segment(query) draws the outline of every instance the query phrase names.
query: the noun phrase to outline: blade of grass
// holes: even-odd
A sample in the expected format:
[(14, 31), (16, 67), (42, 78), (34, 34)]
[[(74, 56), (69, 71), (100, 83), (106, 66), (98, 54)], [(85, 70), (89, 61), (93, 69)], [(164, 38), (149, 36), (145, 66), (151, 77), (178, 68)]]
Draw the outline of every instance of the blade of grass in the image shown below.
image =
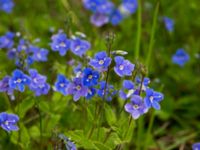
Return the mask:
[(159, 6), (160, 2), (158, 0), (156, 6), (156, 7), (153, 18), (153, 23), (151, 31), (151, 35), (150, 40), (148, 51), (146, 62), (146, 66), (147, 66), (149, 70), (150, 64), (150, 62), (152, 55), (154, 43), (155, 42), (154, 39), (156, 27), (156, 23), (158, 18)]
[(141, 39), (142, 25), (142, 15), (141, 8), (142, 10), (141, 5), (141, 0), (138, 0), (138, 8), (137, 12), (138, 10), (137, 15), (137, 33), (136, 44), (135, 55), (135, 59), (138, 59), (139, 57), (140, 45)]

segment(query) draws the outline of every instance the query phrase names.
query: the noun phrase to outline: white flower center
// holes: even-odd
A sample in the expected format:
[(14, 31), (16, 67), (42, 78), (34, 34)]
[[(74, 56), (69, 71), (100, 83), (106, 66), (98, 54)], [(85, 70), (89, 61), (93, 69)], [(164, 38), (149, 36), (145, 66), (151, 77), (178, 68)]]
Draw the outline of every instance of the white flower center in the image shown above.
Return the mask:
[(80, 90), (81, 88), (81, 86), (79, 85), (75, 87), (77, 88), (75, 89)]
[(154, 99), (153, 95), (152, 97), (151, 95), (150, 98), (149, 98), (151, 102), (152, 103)]
[(94, 76), (90, 75), (88, 77), (89, 79), (93, 79), (91, 78)]
[(61, 47), (66, 47), (66, 44), (63, 42), (62, 42), (58, 45)]
[(60, 87), (64, 87), (65, 84), (64, 83), (60, 83)]
[(105, 64), (104, 63), (104, 60), (100, 60), (99, 63), (101, 65)]
[(137, 110), (138, 108), (139, 110), (139, 107), (136, 103), (134, 106), (133, 104), (133, 108)]
[(21, 79), (16, 79), (18, 80), (15, 82), (20, 83), (23, 81)]
[(123, 64), (122, 66), (121, 64), (119, 67), (119, 70), (123, 70), (124, 68)]

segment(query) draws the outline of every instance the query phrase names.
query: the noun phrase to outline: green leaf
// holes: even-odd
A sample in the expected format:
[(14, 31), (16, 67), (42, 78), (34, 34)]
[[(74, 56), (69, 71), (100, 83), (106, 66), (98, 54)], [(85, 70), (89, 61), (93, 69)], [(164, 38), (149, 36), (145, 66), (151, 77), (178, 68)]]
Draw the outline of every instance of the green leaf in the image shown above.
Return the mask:
[(106, 119), (109, 125), (111, 126), (116, 123), (116, 119), (117, 121), (116, 116), (113, 109), (112, 108), (112, 107), (107, 104), (105, 104), (105, 113)]

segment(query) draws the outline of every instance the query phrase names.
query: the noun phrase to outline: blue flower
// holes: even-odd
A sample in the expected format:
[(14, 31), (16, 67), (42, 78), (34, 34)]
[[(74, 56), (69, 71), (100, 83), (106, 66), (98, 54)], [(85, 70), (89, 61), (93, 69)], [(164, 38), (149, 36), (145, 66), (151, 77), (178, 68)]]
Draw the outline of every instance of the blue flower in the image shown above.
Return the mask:
[(123, 86), (122, 90), (119, 91), (119, 94), (121, 98), (125, 100), (131, 97), (134, 93), (135, 92), (134, 87), (134, 83), (132, 81), (128, 80), (124, 80), (123, 82)]
[(7, 13), (11, 13), (14, 6), (13, 0), (0, 0), (0, 10), (1, 10)]
[(75, 38), (71, 40), (71, 44), (70, 48), (71, 50), (74, 54), (79, 56), (82, 57), (82, 55), (86, 53), (86, 51), (90, 49), (91, 45), (88, 41), (80, 39), (80, 38), (75, 37)]
[(84, 7), (89, 10), (93, 12), (96, 12), (98, 7), (105, 4), (107, 1), (108, 0), (83, 0)]
[(122, 56), (117, 56), (115, 57), (116, 67), (115, 65), (114, 70), (118, 76), (119, 75), (121, 77), (126, 76), (130, 76), (132, 75), (132, 71), (134, 70), (135, 65), (130, 62), (131, 61), (125, 60), (124, 59)]
[(171, 18), (167, 17), (163, 17), (163, 19), (166, 29), (170, 32), (172, 32), (174, 29), (174, 22)]
[(125, 110), (129, 113), (131, 114), (134, 119), (137, 119), (142, 115), (148, 111), (148, 109), (144, 104), (141, 96), (135, 95), (131, 97), (131, 103), (127, 103), (125, 106)]
[[(98, 96), (102, 98), (105, 98), (105, 100), (110, 101), (112, 100), (112, 98), (117, 92), (114, 88), (114, 86), (112, 85), (107, 84), (107, 86), (106, 86), (106, 82), (104, 81), (100, 81), (102, 82), (99, 82), (100, 87), (97, 92)], [(106, 91), (105, 92), (105, 87), (106, 87)]]
[(123, 0), (121, 6), (123, 11), (127, 14), (132, 14), (136, 12), (138, 5), (138, 4), (137, 0)]
[(13, 49), (8, 50), (7, 55), (8, 58), (11, 59), (15, 59), (17, 56), (17, 52), (16, 48), (11, 48)]
[(96, 53), (94, 59), (91, 59), (89, 63), (90, 65), (99, 71), (106, 71), (108, 67), (111, 63), (111, 58), (106, 55), (108, 54), (104, 51)]
[(67, 37), (66, 34), (65, 34), (60, 31), (58, 34), (54, 35), (53, 35), (51, 39), (52, 39), (51, 47), (53, 51), (59, 51), (59, 54), (62, 56), (64, 56), (69, 49), (70, 47), (70, 41)]
[(90, 22), (94, 25), (98, 27), (100, 27), (108, 23), (109, 21), (109, 16), (105, 14), (100, 13), (96, 12), (98, 13), (94, 13), (90, 18)]
[(4, 48), (11, 49), (13, 47), (14, 43), (13, 39), (15, 35), (13, 35), (15, 34), (11, 32), (7, 32), (5, 35), (0, 37), (0, 48)]
[(200, 150), (200, 142), (196, 143), (195, 142), (192, 146), (192, 150)]
[(19, 121), (19, 117), (17, 115), (13, 114), (9, 114), (5, 112), (1, 112), (3, 113), (0, 113), (0, 126), (5, 130), (8, 132), (13, 131), (17, 131), (19, 129), (17, 125), (15, 124)]
[(96, 93), (96, 89), (91, 87), (92, 88), (88, 88), (87, 95), (86, 94), (86, 99), (91, 99)]
[(13, 95), (13, 89), (9, 87), (9, 84), (10, 76), (5, 76), (0, 82), (0, 92), (5, 92), (9, 95)]
[(28, 43), (28, 42), (23, 39), (20, 39), (19, 43), (17, 47), (17, 51), (19, 52), (24, 51), (27, 53), (28, 53), (28, 45), (27, 47)]
[(181, 67), (182, 67), (186, 64), (185, 63), (189, 61), (190, 57), (189, 56), (184, 49), (180, 48), (181, 49), (178, 49), (174, 55), (172, 57), (172, 62), (180, 66)]
[(156, 109), (157, 110), (161, 109), (160, 108), (160, 104), (158, 103), (163, 100), (164, 97), (162, 93), (154, 91), (153, 89), (146, 89), (146, 97), (144, 99), (145, 106), (148, 108), (152, 107)]
[(59, 138), (62, 139), (65, 145), (67, 150), (77, 150), (76, 145), (67, 137), (63, 134), (59, 134)]
[[(141, 88), (142, 91), (146, 91), (146, 89), (147, 89), (150, 82), (150, 79), (146, 77), (145, 77), (142, 84), (142, 90)], [(138, 85), (138, 90), (140, 90), (141, 83), (142, 82), (140, 77), (136, 77), (136, 82)]]
[(59, 74), (57, 77), (56, 84), (55, 82), (55, 87), (56, 91), (58, 91), (62, 93), (63, 95), (67, 95), (67, 89), (69, 82), (68, 78), (67, 80), (66, 77), (63, 75)]
[(83, 72), (83, 85), (89, 87), (93, 86), (98, 84), (99, 74), (97, 71), (95, 71), (90, 68), (85, 68)]
[(23, 92), (25, 89), (25, 85), (29, 85), (31, 81), (29, 76), (26, 75), (21, 71), (17, 69), (13, 72), (12, 76), (9, 81), (9, 86), (12, 88), (17, 89), (21, 92)]
[(80, 98), (81, 97), (85, 97), (87, 94), (88, 89), (87, 87), (83, 85), (82, 80), (82, 78), (74, 78), (73, 82), (69, 83), (67, 90), (68, 94), (72, 94), (73, 95), (73, 99), (74, 101), (78, 101)]
[(50, 90), (50, 85), (46, 83), (46, 77), (42, 75), (38, 74), (37, 70), (33, 69), (30, 69), (29, 72), (31, 78), (31, 82), (29, 86), (30, 90), (34, 91), (36, 96), (44, 95), (48, 94), (49, 88)]
[(48, 50), (41, 48), (43, 49), (38, 48), (40, 47), (30, 46), (31, 53), (32, 51), (33, 53), (32, 57), (34, 61), (42, 62), (47, 61)]
[(77, 78), (82, 77), (82, 72), (83, 72), (82, 68), (82, 64), (80, 63), (75, 67), (74, 67), (73, 71), (75, 74)]
[(110, 20), (111, 24), (115, 26), (116, 25), (117, 25), (122, 21), (123, 17), (119, 10), (117, 9), (113, 11), (110, 16)]

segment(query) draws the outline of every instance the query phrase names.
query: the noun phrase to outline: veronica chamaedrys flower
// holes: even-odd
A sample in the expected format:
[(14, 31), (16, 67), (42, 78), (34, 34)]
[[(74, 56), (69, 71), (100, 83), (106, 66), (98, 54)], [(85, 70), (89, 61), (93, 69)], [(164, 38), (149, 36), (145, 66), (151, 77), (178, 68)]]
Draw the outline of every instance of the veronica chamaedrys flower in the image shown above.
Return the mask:
[(116, 66), (114, 67), (114, 71), (117, 72), (115, 73), (121, 77), (126, 76), (130, 76), (132, 75), (132, 71), (134, 70), (135, 65), (130, 62), (129, 60), (125, 60), (122, 56), (116, 56), (115, 58)]
[(98, 84), (98, 80), (100, 75), (99, 75), (98, 71), (93, 70), (90, 68), (85, 68), (83, 71), (83, 85), (89, 87), (93, 86)]
[(97, 27), (100, 27), (108, 23), (109, 21), (109, 16), (108, 15), (97, 12), (98, 13), (94, 13), (90, 18), (90, 22)]
[(28, 43), (26, 40), (22, 39), (21, 38), (17, 47), (17, 51), (19, 52), (23, 51), (28, 52), (28, 45), (27, 47)]
[(88, 41), (81, 39), (77, 37), (76, 37), (71, 40), (71, 44), (70, 49), (74, 54), (79, 56), (82, 57), (82, 55), (86, 53), (86, 51), (90, 49), (91, 45)]
[(174, 29), (174, 20), (168, 17), (163, 17), (163, 19), (166, 29), (170, 32), (172, 32)]
[(0, 126), (5, 130), (8, 132), (13, 131), (17, 131), (19, 129), (17, 125), (15, 124), (19, 121), (19, 117), (17, 115), (13, 114), (9, 114), (5, 112), (1, 112), (3, 113), (0, 113)]
[(9, 87), (9, 84), (10, 76), (6, 76), (1, 80), (0, 81), (0, 92), (5, 92), (9, 95), (13, 95), (13, 89)]
[(41, 48), (34, 46), (30, 46), (29, 48), (32, 53), (33, 53), (32, 57), (34, 61), (43, 62), (47, 61), (48, 51), (47, 49)]
[(121, 13), (126, 15), (124, 16), (135, 13), (138, 7), (138, 3), (137, 0), (123, 0), (121, 5), (120, 8), (121, 8), (120, 11), (123, 12)]
[(101, 72), (101, 71), (105, 71), (109, 68), (108, 67), (111, 63), (111, 58), (106, 55), (108, 54), (104, 51), (103, 51), (96, 53), (93, 59), (90, 60), (89, 64), (96, 69)]
[(192, 150), (200, 150), (200, 142), (196, 143), (195, 142), (192, 146)]
[(156, 109), (157, 110), (161, 109), (160, 108), (160, 104), (158, 103), (163, 100), (164, 97), (162, 93), (154, 91), (153, 89), (146, 89), (146, 97), (144, 99), (145, 106), (148, 108), (152, 107)]
[(91, 99), (96, 93), (96, 89), (91, 87), (89, 89), (88, 87), (87, 96), (86, 94), (86, 99)]
[(58, 51), (61, 56), (64, 56), (69, 49), (70, 47), (70, 40), (68, 39), (66, 34), (61, 31), (60, 30), (57, 34), (53, 35), (51, 39), (52, 39), (52, 43), (50, 44), (53, 51)]
[(73, 95), (73, 99), (74, 101), (78, 101), (80, 98), (81, 97), (85, 97), (87, 94), (88, 89), (87, 87), (83, 85), (82, 80), (82, 78), (74, 78), (72, 82), (69, 83), (67, 90), (68, 94), (69, 94)]
[(122, 21), (123, 17), (121, 13), (118, 9), (117, 9), (113, 10), (113, 11), (110, 15), (110, 20), (111, 24), (115, 26), (116, 25), (117, 25)]
[[(112, 98), (117, 92), (114, 88), (114, 86), (112, 85), (107, 84), (107, 86), (106, 86), (106, 82), (104, 81), (100, 81), (102, 82), (99, 82), (100, 87), (97, 91), (98, 96), (102, 98), (105, 98), (105, 100), (110, 101), (112, 100)], [(106, 87), (106, 91), (105, 88), (105, 86)]]
[(29, 86), (30, 90), (34, 91), (35, 95), (37, 96), (44, 95), (48, 94), (49, 88), (50, 90), (50, 85), (46, 83), (46, 77), (38, 73), (37, 70), (33, 69), (30, 69), (29, 72), (31, 78), (31, 82)]
[[(146, 91), (147, 88), (150, 82), (150, 79), (146, 77), (143, 79), (142, 87), (142, 91)], [(140, 88), (141, 84), (141, 82), (142, 82), (140, 77), (136, 77), (136, 83), (138, 84), (138, 88)]]
[(1, 10), (7, 13), (11, 13), (14, 6), (14, 4), (13, 0), (0, 0), (0, 10)]
[(15, 35), (13, 35), (15, 34), (11, 32), (7, 32), (6, 34), (0, 37), (0, 49), (3, 48), (11, 49), (13, 47), (14, 43), (13, 39)]
[(85, 8), (93, 12), (96, 12), (97, 11), (97, 7), (101, 6), (102, 5), (106, 2), (108, 1), (106, 0), (83, 0), (83, 4)]
[(123, 83), (123, 87), (119, 92), (120, 97), (125, 100), (131, 97), (134, 93), (135, 92), (134, 87), (134, 83), (132, 81), (128, 80), (124, 80)]
[(9, 84), (10, 88), (17, 89), (21, 92), (23, 92), (25, 89), (25, 85), (29, 85), (31, 82), (31, 81), (30, 77), (26, 75), (20, 70), (16, 69), (12, 74), (12, 76), (9, 81)]
[(174, 55), (172, 57), (172, 62), (175, 64), (180, 65), (178, 66), (182, 67), (186, 64), (185, 63), (189, 61), (190, 57), (188, 54), (189, 53), (185, 53), (187, 52), (183, 49), (182, 48), (178, 49)]
[(114, 4), (113, 3), (109, 1), (106, 1), (100, 5), (98, 5), (97, 10), (98, 13), (105, 14), (109, 15), (113, 10), (114, 8)]
[(137, 119), (142, 115), (148, 111), (148, 108), (145, 106), (141, 96), (135, 95), (134, 94), (131, 98), (131, 103), (127, 103), (125, 106), (125, 110), (129, 113), (131, 114), (134, 119)]
[(59, 134), (59, 138), (63, 140), (64, 144), (65, 144), (66, 150), (77, 150), (76, 145), (67, 137), (63, 134)]
[(76, 77), (78, 78), (82, 77), (83, 70), (82, 69), (82, 64), (80, 62), (78, 65), (74, 67), (73, 72), (74, 72)]
[(70, 83), (68, 79), (63, 75), (59, 74), (57, 77), (57, 79), (55, 83), (55, 87), (56, 91), (57, 91), (63, 94), (63, 95), (67, 95), (67, 88), (69, 83)]

